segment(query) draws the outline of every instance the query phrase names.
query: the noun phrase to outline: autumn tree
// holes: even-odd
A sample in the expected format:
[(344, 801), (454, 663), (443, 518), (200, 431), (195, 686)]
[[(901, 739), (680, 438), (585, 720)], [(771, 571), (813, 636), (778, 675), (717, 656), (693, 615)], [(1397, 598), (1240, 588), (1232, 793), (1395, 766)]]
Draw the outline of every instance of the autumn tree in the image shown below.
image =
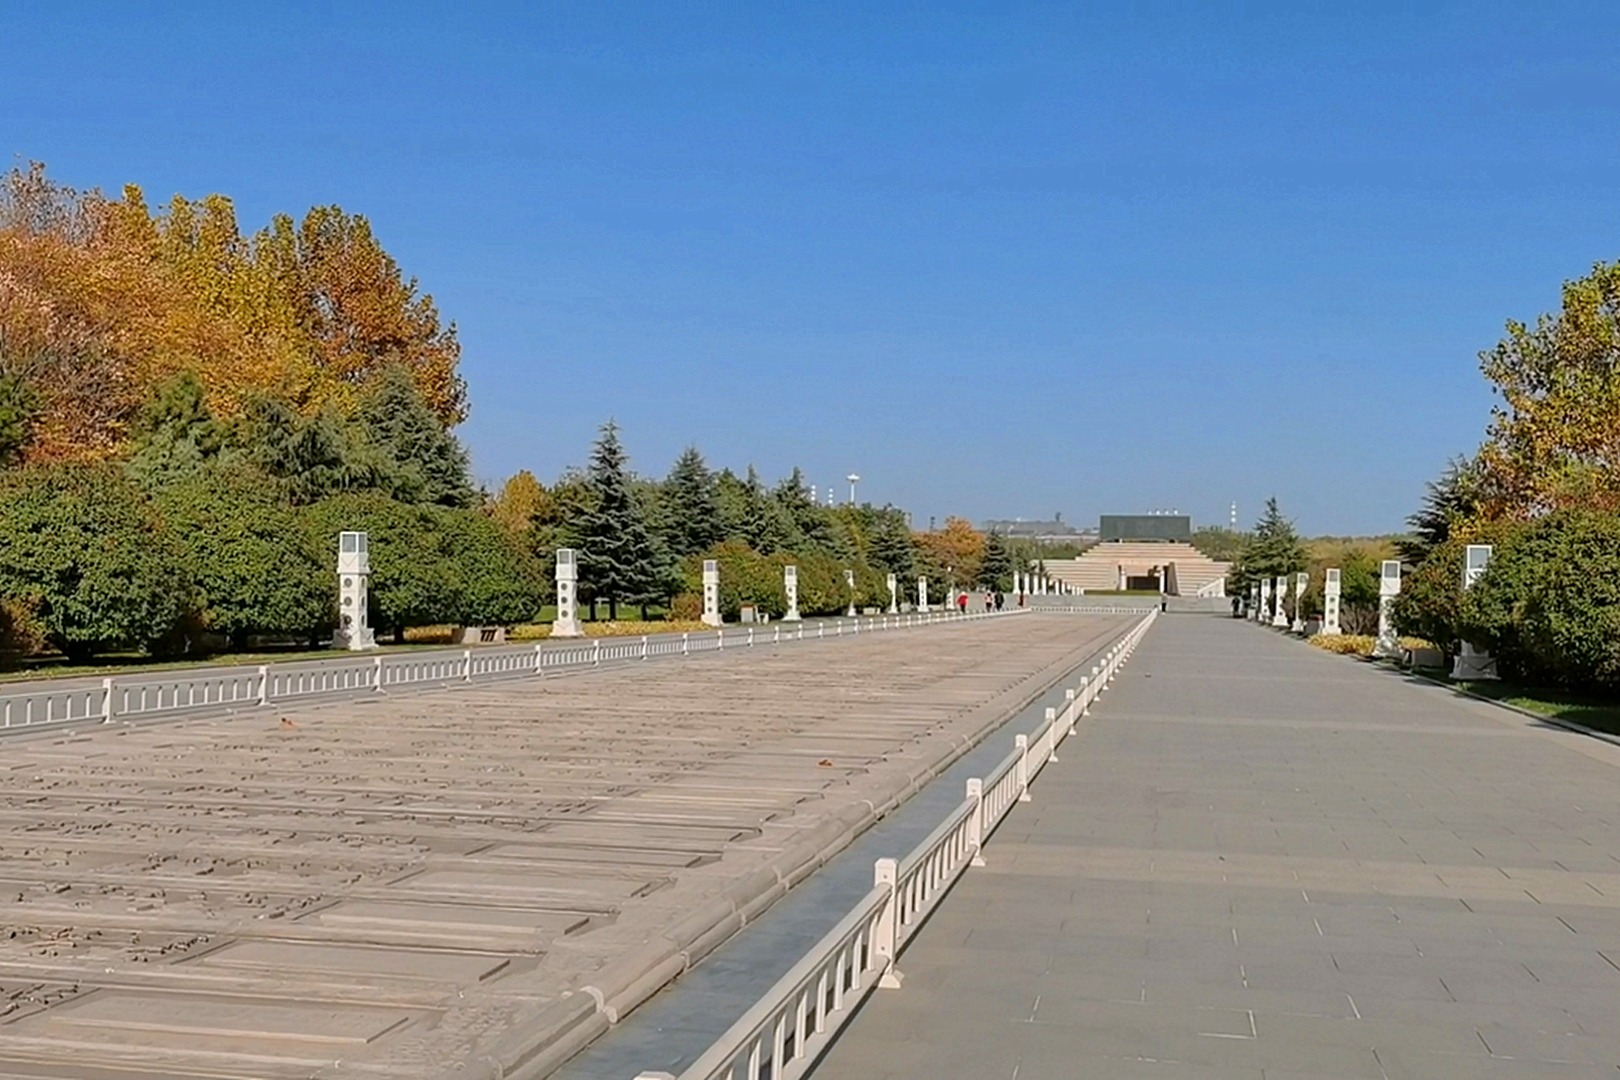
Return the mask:
[(953, 583), (960, 587), (978, 581), (985, 547), (985, 537), (965, 519), (953, 516), (947, 518), (941, 530), (915, 534), (919, 555), (920, 571), (937, 588)]
[(487, 508), (491, 517), (515, 535), (528, 538), (547, 513), (552, 497), (531, 471), (525, 469), (518, 472), (507, 480)]
[(1539, 316), (1533, 325), (1509, 321), (1505, 338), (1481, 355), (1482, 369), (1501, 397), (1478, 461), (1488, 487), (1484, 509), (1487, 516), (1532, 517), (1564, 506), (1620, 511), (1620, 263), (1597, 263), (1589, 276), (1564, 284), (1560, 311)]
[(178, 196), (159, 212), (150, 210), (140, 189), (130, 185), (116, 198), (57, 185), (36, 164), (0, 177), (0, 378), (28, 386), (35, 403), (21, 455), (26, 461), (100, 460), (125, 453), (132, 422), (145, 400), (182, 372), (194, 372), (214, 413), (229, 421), (254, 397), (278, 397), (306, 416), (331, 405), (345, 417), (358, 407), (369, 386), (391, 367), (403, 367), (441, 428), (464, 420), (467, 408), (455, 327), (443, 325), (432, 299), (401, 273), (363, 218), (334, 207), (313, 208), (298, 222), (282, 214), (254, 235), (244, 236), (229, 198), (216, 194), (195, 201)]

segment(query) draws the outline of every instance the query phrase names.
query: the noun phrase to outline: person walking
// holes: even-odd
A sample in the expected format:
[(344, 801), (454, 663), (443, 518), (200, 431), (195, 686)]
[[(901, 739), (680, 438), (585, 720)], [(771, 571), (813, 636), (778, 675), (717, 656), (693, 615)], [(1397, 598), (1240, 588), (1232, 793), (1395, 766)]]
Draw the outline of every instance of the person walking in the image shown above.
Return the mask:
[(996, 611), (1001, 611), (1004, 605), (1005, 599), (1004, 593), (997, 591), (994, 597), (994, 605)]
[(960, 613), (965, 615), (968, 602), (967, 592), (961, 591), (957, 598), (957, 605)]

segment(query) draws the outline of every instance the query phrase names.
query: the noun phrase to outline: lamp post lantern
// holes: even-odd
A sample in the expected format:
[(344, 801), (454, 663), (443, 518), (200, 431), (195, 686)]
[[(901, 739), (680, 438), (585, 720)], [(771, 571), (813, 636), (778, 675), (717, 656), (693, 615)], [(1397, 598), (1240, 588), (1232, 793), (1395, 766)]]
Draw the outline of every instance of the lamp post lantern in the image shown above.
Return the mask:
[(846, 478), (850, 485), (850, 505), (856, 505), (856, 487), (861, 478), (857, 473), (851, 473)]
[(339, 536), (337, 567), (340, 602), (339, 628), (334, 635), (334, 644), (355, 651), (365, 650), (377, 647), (368, 620), (368, 602), (370, 568), (368, 533), (344, 530)]

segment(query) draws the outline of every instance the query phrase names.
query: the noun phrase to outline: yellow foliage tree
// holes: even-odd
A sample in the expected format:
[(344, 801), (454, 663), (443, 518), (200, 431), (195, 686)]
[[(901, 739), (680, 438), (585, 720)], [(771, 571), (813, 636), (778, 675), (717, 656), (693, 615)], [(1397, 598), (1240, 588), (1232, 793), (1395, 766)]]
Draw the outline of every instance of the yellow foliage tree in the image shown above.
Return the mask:
[(421, 294), (377, 241), (367, 221), (333, 206), (312, 208), (298, 224), (283, 214), (249, 239), (242, 236), (231, 201), (220, 194), (193, 201), (177, 196), (160, 215), (151, 213), (139, 188), (127, 186), (117, 199), (56, 185), (38, 165), (12, 170), (0, 185), (0, 375), (27, 381), (40, 404), (25, 460), (91, 460), (115, 456), (125, 449), (129, 422), (142, 401), (180, 372), (195, 372), (216, 414), (233, 416), (250, 397), (272, 393), (310, 414), (329, 404), (350, 412), (373, 377), (395, 363), (408, 370), (430, 409), (448, 427), (466, 418), (466, 387), (457, 372), (460, 348), (453, 325), (443, 327), (431, 296)]
[(937, 587), (943, 587), (952, 581), (959, 587), (977, 582), (984, 558), (986, 536), (965, 519), (953, 516), (946, 519), (943, 530), (915, 533), (921, 571)]
[(1484, 510), (1488, 517), (1530, 517), (1568, 506), (1620, 511), (1620, 263), (1598, 263), (1589, 276), (1564, 284), (1561, 309), (1556, 315), (1541, 315), (1533, 326), (1510, 321), (1505, 339), (1481, 355), (1482, 368), (1502, 398), (1479, 456)]

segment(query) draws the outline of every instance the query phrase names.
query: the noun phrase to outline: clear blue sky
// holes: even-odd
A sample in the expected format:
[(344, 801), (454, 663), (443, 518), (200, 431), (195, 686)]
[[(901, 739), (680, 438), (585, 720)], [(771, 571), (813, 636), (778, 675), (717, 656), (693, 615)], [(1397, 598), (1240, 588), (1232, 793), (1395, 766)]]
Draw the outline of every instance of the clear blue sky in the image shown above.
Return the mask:
[(799, 5), (575, 4), (50, 4), (13, 1), (0, 9), (7, 72), (0, 98), (0, 153), (46, 161), (56, 179), (76, 186), (142, 184), (149, 196), (231, 194), (245, 225), (328, 201), (369, 216), (386, 245), (459, 325), (474, 413), (461, 432), (488, 481), (527, 466), (546, 479), (583, 458), (598, 423), (616, 417), (638, 470), (661, 474), (688, 442), (721, 464), (780, 475), (797, 463), (820, 485), (858, 470), (864, 496), (930, 515), (1069, 518), (1170, 506), (1222, 523), (1234, 498), (1246, 523), (1271, 493), (1308, 533), (1394, 530), (1447, 458), (1478, 444), (1492, 401), (1475, 356), (1499, 337), (1503, 321), (1555, 307), (1560, 282), (1620, 253), (1620, 5), (1466, 4)]

